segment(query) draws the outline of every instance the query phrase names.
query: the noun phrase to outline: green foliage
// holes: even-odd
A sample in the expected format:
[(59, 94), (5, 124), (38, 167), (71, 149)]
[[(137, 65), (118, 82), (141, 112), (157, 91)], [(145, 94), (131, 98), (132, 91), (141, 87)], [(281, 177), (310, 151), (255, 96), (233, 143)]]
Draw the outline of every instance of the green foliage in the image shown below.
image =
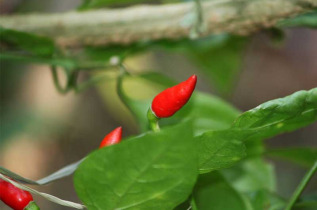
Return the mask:
[(299, 91), (289, 96), (283, 98), (272, 100), (262, 104), (257, 107), (246, 112), (239, 116), (235, 121), (231, 129), (237, 129), (241, 131), (245, 132), (245, 140), (259, 139), (263, 139), (272, 137), (279, 134), (292, 131), (308, 125), (316, 121), (317, 117), (317, 87), (308, 91)]
[(199, 159), (199, 173), (206, 173), (215, 170), (228, 167), (240, 160), (245, 156), (245, 147), (241, 140), (240, 136), (234, 133), (229, 132), (225, 130), (223, 131), (213, 131), (207, 132), (199, 136), (195, 137), (195, 141), (198, 143)]
[(276, 183), (274, 170), (272, 165), (266, 162), (260, 157), (255, 157), (246, 160), (237, 164), (230, 168), (222, 170), (222, 174), (234, 189), (251, 202), (252, 208), (253, 210), (262, 209), (267, 209), (276, 210), (280, 208), (285, 205), (284, 200), (274, 194), (276, 187)]
[(276, 149), (272, 149), (266, 152), (266, 153), (269, 157), (276, 158), (296, 163), (305, 167), (311, 167), (314, 163), (314, 162), (317, 158), (317, 148), (301, 148), (295, 147), (297, 148), (288, 148)]
[(193, 198), (198, 210), (218, 210), (222, 209), (241, 210), (247, 210), (251, 209), (250, 207), (250, 203), (239, 194), (235, 189), (231, 187), (229, 183), (224, 179), (222, 175), (216, 172), (200, 175), (194, 190), (193, 193)]
[[(315, 122), (317, 118), (317, 88), (307, 91), (300, 91), (286, 97), (269, 101), (241, 114), (237, 109), (218, 97), (205, 93), (195, 91), (187, 105), (172, 117), (160, 120), (161, 131), (156, 133), (150, 132), (146, 113), (155, 95), (140, 99), (133, 98), (129, 89), (123, 88), (126, 80), (146, 80), (144, 89), (155, 87), (158, 92), (178, 83), (163, 75), (151, 72), (135, 75), (122, 71), (117, 84), (117, 93), (134, 116), (143, 134), (129, 138), (118, 144), (95, 151), (86, 157), (74, 175), (74, 184), (79, 197), (89, 209), (174, 209), (187, 209), (190, 204), (192, 209), (230, 209), (234, 210), (245, 209), (282, 209), (285, 205), (285, 200), (276, 195), (276, 180), (273, 166), (263, 160), (263, 155), (291, 161), (308, 167), (312, 165), (317, 158), (316, 148), (288, 148), (276, 150), (266, 150), (262, 140), (287, 132), (293, 131)], [(110, 57), (117, 56), (121, 61), (131, 54), (147, 50), (161, 49), (182, 54), (190, 57), (222, 96), (230, 95), (242, 64), (242, 58), (249, 39), (225, 35), (211, 36), (195, 40), (184, 39), (179, 41), (161, 40), (153, 42), (146, 41), (127, 46), (87, 47), (76, 53), (70, 52), (61, 53), (50, 39), (26, 33), (0, 28), (1, 44), (1, 59), (42, 63), (63, 67), (68, 78), (69, 87), (77, 91), (76, 81), (79, 71), (109, 68)], [(280, 26), (305, 26), (316, 27), (315, 20), (316, 12), (281, 21)], [(86, 9), (146, 2), (142, 0), (129, 1), (97, 0), (87, 0), (80, 9)], [(309, 208), (316, 203), (300, 199), (294, 208), (298, 210), (302, 207)], [(274, 37), (281, 38), (281, 30), (271, 29), (270, 31)], [(84, 84), (94, 84), (94, 79)], [(56, 84), (58, 82), (57, 73), (55, 75)]]
[(197, 153), (193, 139), (189, 123), (185, 123), (177, 126), (165, 129), (158, 133), (154, 133), (150, 132), (139, 136), (128, 139), (119, 144), (104, 148), (94, 152), (87, 157), (75, 173), (74, 180), (76, 190), (80, 198), (89, 209), (122, 209), (126, 208), (133, 209), (171, 209), (187, 199), (191, 192), (197, 177)]
[(277, 195), (273, 193), (266, 190), (258, 190), (260, 191), (256, 191), (249, 194), (250, 201), (252, 206), (252, 209), (256, 210), (260, 210), (264, 209), (269, 210), (278, 210), (282, 209), (285, 205), (285, 200)]
[(30, 55), (42, 57), (51, 57), (55, 50), (55, 47), (53, 41), (45, 37), (42, 37), (27, 33), (13, 30), (7, 29), (0, 27), (1, 46), (2, 45), (10, 45), (8, 46), (11, 50), (28, 52), (31, 54)]
[(230, 182), (235, 189), (240, 192), (246, 193), (255, 192), (261, 190), (265, 190), (271, 192), (275, 191), (276, 186), (276, 182), (273, 167), (272, 165), (264, 161), (260, 158), (252, 158), (235, 165), (234, 167), (229, 168), (222, 171), (228, 182)]
[(213, 45), (213, 47), (208, 48), (205, 50), (197, 49), (199, 50), (193, 50), (191, 49), (188, 53), (190, 58), (198, 64), (199, 68), (207, 77), (210, 82), (218, 91), (221, 95), (227, 96), (231, 93), (236, 81), (237, 81), (240, 71), (242, 67), (243, 57), (246, 46), (248, 39), (241, 37), (234, 37), (232, 36), (225, 40), (224, 41), (220, 40)]

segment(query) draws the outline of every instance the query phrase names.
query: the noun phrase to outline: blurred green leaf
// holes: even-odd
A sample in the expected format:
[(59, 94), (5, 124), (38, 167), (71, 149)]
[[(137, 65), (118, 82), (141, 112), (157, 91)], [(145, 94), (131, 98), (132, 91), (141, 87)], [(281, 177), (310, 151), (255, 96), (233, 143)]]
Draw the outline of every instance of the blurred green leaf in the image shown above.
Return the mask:
[(197, 207), (197, 209), (202, 210), (242, 210), (246, 210), (251, 209), (250, 203), (240, 194), (233, 188), (226, 181), (221, 174), (215, 172), (204, 174), (199, 176), (198, 180), (193, 192), (193, 198)]
[(266, 190), (258, 190), (260, 191), (250, 192), (248, 196), (251, 202), (252, 206), (254, 210), (263, 210), (261, 209), (270, 210), (278, 210), (282, 209), (285, 205), (286, 203), (284, 199), (277, 195)]
[(199, 69), (205, 74), (212, 85), (217, 89), (221, 95), (227, 96), (231, 93), (239, 74), (243, 60), (243, 56), (246, 46), (248, 42), (248, 38), (242, 37), (236, 37), (232, 36), (225, 41), (220, 42), (220, 44), (214, 45), (207, 50), (196, 49), (190, 48), (188, 52), (189, 57), (200, 67)]
[(187, 199), (191, 192), (197, 177), (197, 153), (192, 136), (191, 127), (189, 123), (185, 123), (162, 130), (157, 133), (149, 132), (136, 137), (130, 138), (118, 144), (95, 151), (86, 158), (75, 173), (74, 180), (75, 188), (80, 198), (89, 209), (123, 209), (127, 208), (136, 209), (172, 209)]
[(215, 170), (228, 167), (233, 165), (244, 157), (245, 157), (245, 147), (240, 138), (239, 134), (234, 132), (229, 132), (226, 130), (222, 131), (213, 131), (207, 132), (199, 136), (195, 137), (195, 140), (198, 144), (198, 148), (199, 154), (198, 152), (199, 162), (199, 173), (206, 173)]
[(243, 131), (246, 135), (245, 140), (256, 139), (262, 139), (269, 138), (282, 133), (292, 131), (308, 125), (316, 121), (317, 117), (317, 87), (308, 91), (300, 91), (296, 92), (291, 95), (281, 98), (269, 101), (260, 105), (255, 108), (248, 111), (240, 115), (235, 121), (231, 129), (237, 129)]
[(304, 195), (300, 197), (296, 203), (293, 208), (295, 210), (315, 210), (317, 207), (317, 191), (315, 191), (310, 194)]
[(278, 26), (283, 27), (304, 27), (317, 28), (317, 10), (315, 10), (315, 11), (297, 16), (292, 18), (290, 18), (283, 20), (278, 23)]
[(222, 170), (222, 172), (226, 179), (237, 191), (245, 193), (254, 192), (261, 190), (266, 190), (270, 192), (274, 192), (276, 187), (276, 183), (274, 169), (272, 165), (266, 162), (260, 158), (255, 158), (251, 159), (248, 159), (241, 162), (230, 168)]
[(47, 57), (45, 58), (52, 56), (55, 50), (55, 48), (54, 44), (52, 40), (46, 37), (37, 36), (29, 33), (16, 31), (15, 30), (7, 29), (0, 27), (0, 35), (1, 45), (5, 46), (9, 45), (11, 50), (19, 51), (23, 50), (22, 54), (29, 53), (30, 55), (42, 57)]
[(272, 149), (266, 152), (266, 155), (273, 158), (278, 158), (284, 160), (293, 162), (301, 165), (307, 167), (311, 167), (317, 159), (317, 148), (283, 148), (281, 149)]

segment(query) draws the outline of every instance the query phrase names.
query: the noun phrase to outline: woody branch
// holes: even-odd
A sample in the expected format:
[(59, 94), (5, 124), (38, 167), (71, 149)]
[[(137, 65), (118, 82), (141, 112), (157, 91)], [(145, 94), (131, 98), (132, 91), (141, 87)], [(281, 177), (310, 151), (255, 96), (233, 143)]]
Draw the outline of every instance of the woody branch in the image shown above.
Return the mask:
[[(190, 36), (191, 32), (197, 23), (196, 20), (195, 5), (192, 1), (183, 3), (162, 5), (145, 5), (137, 6), (121, 9), (111, 9), (95, 10), (84, 12), (79, 12), (75, 11), (58, 14), (29, 14), (5, 16), (0, 16), (0, 26), (11, 29), (34, 33), (40, 35), (51, 37), (57, 45), (64, 47), (79, 47), (84, 45), (97, 46), (113, 44), (128, 44), (141, 41), (148, 41), (160, 39), (179, 39)], [(226, 32), (234, 34), (238, 34), (245, 35), (261, 29), (273, 26), (280, 20), (304, 13), (317, 8), (317, 0), (215, 0), (202, 2), (202, 12), (203, 18), (201, 36)]]

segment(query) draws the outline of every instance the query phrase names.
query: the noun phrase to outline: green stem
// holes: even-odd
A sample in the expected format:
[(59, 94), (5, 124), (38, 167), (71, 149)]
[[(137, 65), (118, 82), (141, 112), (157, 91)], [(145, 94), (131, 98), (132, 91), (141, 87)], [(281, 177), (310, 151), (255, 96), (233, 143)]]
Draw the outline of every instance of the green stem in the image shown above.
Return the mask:
[(293, 206), (300, 196), (303, 191), (307, 185), (309, 181), (316, 172), (317, 168), (317, 159), (312, 167), (306, 174), (301, 181), (297, 188), (294, 192), (287, 205), (286, 206), (285, 210), (291, 210)]
[(159, 124), (158, 121), (159, 123), (159, 118), (156, 117), (152, 111), (150, 107), (147, 114), (148, 121), (149, 119), (149, 124), (152, 131), (157, 132), (161, 131), (160, 130)]
[(63, 94), (67, 93), (69, 88), (68, 87), (68, 75), (67, 78), (67, 82), (65, 87), (63, 88), (60, 83), (56, 67), (55, 66), (51, 66), (51, 70), (53, 78), (54, 84), (59, 93)]
[(33, 201), (29, 203), (24, 209), (25, 210), (40, 210), (40, 209), (37, 204)]

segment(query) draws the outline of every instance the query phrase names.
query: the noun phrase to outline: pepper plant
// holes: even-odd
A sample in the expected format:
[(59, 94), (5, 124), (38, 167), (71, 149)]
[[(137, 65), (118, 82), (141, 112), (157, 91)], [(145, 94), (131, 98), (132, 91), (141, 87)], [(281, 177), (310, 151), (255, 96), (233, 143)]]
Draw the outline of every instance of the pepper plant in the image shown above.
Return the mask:
[[(174, 4), (107, 10), (93, 10), (109, 6), (118, 6), (146, 1), (122, 1), (86, 0), (76, 12), (62, 14), (12, 15), (0, 17), (1, 61), (39, 63), (48, 65), (52, 73), (52, 79), (57, 91), (67, 97), (69, 92), (81, 93), (88, 88), (114, 80), (116, 84), (116, 94), (134, 118), (139, 134), (121, 139), (125, 129), (119, 125), (105, 136), (98, 147), (80, 160), (36, 181), (25, 178), (0, 165), (0, 199), (13, 209), (38, 209), (30, 193), (38, 195), (58, 204), (78, 209), (107, 210), (119, 209), (200, 210), (242, 210), (317, 209), (316, 201), (313, 196), (301, 196), (303, 191), (317, 170), (317, 148), (287, 148), (273, 151), (265, 145), (265, 140), (281, 134), (297, 130), (317, 122), (317, 87), (298, 91), (286, 96), (268, 101), (243, 112), (227, 102), (242, 65), (243, 54), (257, 28), (271, 37), (272, 41), (281, 43), (284, 28), (295, 26), (316, 27), (317, 2), (308, 0), (297, 0), (286, 2), (282, 0), (271, 1), (267, 0), (245, 1), (241, 4), (233, 1), (207, 1), (179, 2)], [(142, 71), (135, 73), (129, 69), (126, 61), (134, 55), (151, 52), (156, 50), (183, 55), (200, 68), (197, 74), (206, 76), (187, 75), (183, 81), (178, 77), (172, 78), (156, 71)], [(277, 194), (274, 168), (266, 158), (280, 158), (307, 167), (307, 172), (290, 198), (283, 198)], [(32, 189), (32, 185), (59, 184), (58, 180), (72, 175), (75, 191), (82, 203), (67, 201)], [(133, 89), (126, 89), (127, 81), (143, 81), (141, 90), (151, 90), (151, 94), (139, 93), (145, 96), (141, 99), (132, 96)], [(204, 79), (208, 80), (217, 91), (218, 96), (202, 91), (196, 87)], [(62, 85), (59, 78), (59, 68), (66, 76), (66, 84)], [(102, 11), (111, 15), (110, 23), (104, 23)], [(77, 78), (84, 72), (90, 73), (88, 79), (83, 81)], [(147, 14), (149, 19), (135, 20), (135, 10), (142, 17)], [(97, 23), (87, 25), (86, 20), (93, 17)], [(17, 203), (20, 194), (26, 197), (22, 203)], [(98, 74), (99, 71), (112, 72), (113, 78), (107, 74)], [(233, 17), (231, 11), (239, 11)], [(77, 22), (73, 17), (77, 17), (81, 20)], [(46, 21), (44, 27), (41, 21)]]

